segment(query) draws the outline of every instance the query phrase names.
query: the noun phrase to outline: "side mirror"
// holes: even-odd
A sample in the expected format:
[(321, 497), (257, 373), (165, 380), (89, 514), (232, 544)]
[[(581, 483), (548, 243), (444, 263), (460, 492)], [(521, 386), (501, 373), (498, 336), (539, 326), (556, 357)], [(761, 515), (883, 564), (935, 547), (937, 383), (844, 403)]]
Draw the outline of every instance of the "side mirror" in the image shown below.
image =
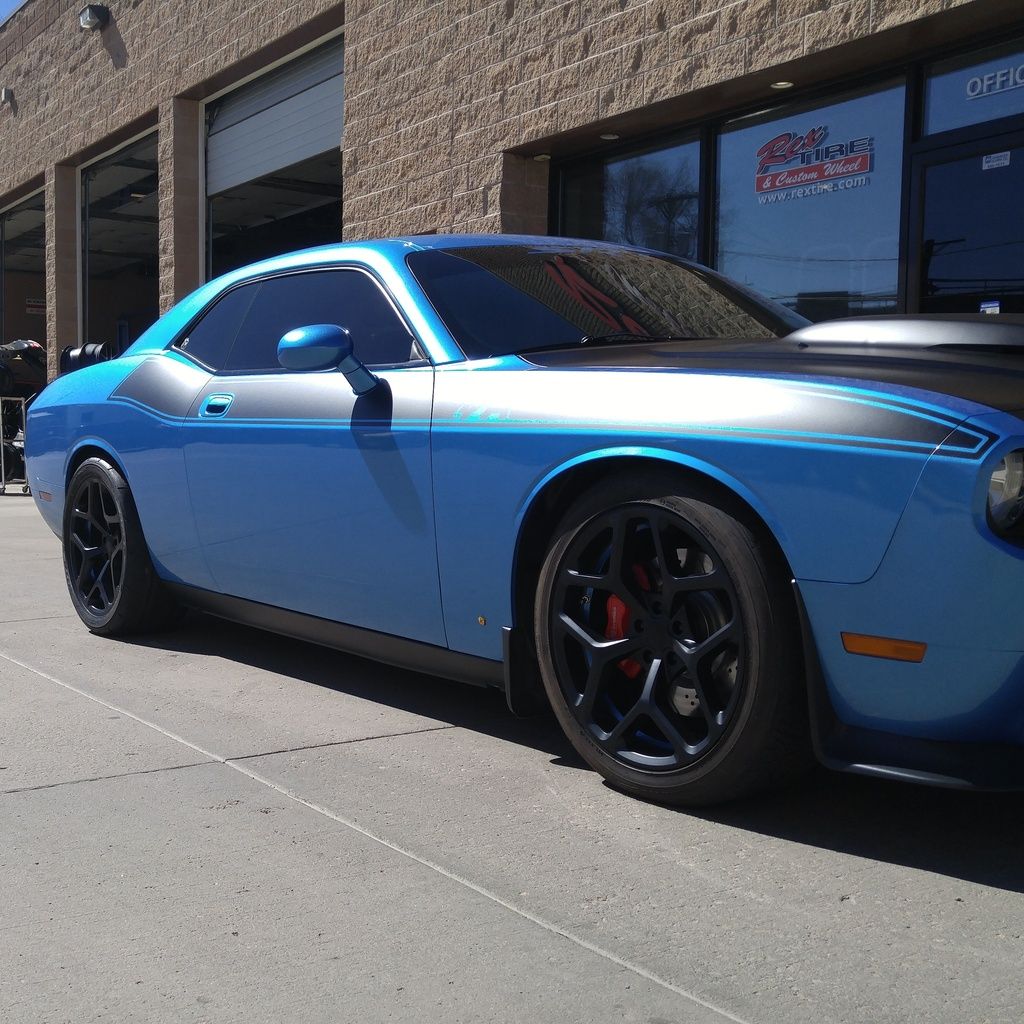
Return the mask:
[(315, 324), (294, 329), (286, 333), (279, 341), (277, 352), (280, 365), (286, 369), (296, 371), (311, 371), (338, 368), (344, 373), (355, 395), (365, 394), (377, 386), (378, 380), (359, 360), (353, 353), (352, 340), (349, 331), (340, 326), (332, 324)]

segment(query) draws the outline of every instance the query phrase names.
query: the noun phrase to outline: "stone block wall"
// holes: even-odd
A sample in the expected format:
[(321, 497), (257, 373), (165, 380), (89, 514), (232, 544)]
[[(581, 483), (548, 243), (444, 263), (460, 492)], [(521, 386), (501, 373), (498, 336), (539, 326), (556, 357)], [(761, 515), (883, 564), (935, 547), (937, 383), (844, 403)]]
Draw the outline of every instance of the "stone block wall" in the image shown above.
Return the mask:
[[(448, 0), (349, 0), (347, 11), (345, 179), (345, 232), (347, 237), (367, 237), (404, 231), (545, 230), (547, 205), (546, 170), (513, 151), (592, 126), (596, 144), (600, 124), (674, 100), (663, 121), (666, 126), (687, 114), (686, 98), (834, 48), (946, 12), (964, 0), (494, 0)], [(1011, 12), (1000, 0), (975, 0), (969, 5), (980, 10)]]

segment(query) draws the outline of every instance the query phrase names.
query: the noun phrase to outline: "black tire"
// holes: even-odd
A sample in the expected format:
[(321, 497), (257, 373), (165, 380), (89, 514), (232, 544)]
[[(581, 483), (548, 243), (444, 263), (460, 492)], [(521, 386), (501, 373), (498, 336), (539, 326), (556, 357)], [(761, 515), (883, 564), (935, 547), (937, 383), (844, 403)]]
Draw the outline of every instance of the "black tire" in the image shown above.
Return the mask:
[(544, 686), (560, 724), (577, 752), (613, 786), (633, 795), (665, 804), (697, 806), (729, 800), (785, 782), (809, 762), (809, 732), (795, 612), (784, 568), (758, 534), (745, 509), (727, 495), (669, 474), (653, 473), (634, 480), (604, 481), (577, 499), (562, 518), (540, 573), (535, 606), (535, 641)]
[(63, 540), (65, 576), (72, 601), (79, 616), (91, 631), (102, 636), (119, 636), (165, 629), (177, 624), (183, 616), (183, 610), (167, 593), (153, 568), (135, 505), (128, 486), (121, 473), (104, 459), (94, 457), (85, 460), (75, 471), (67, 491), (63, 524)]

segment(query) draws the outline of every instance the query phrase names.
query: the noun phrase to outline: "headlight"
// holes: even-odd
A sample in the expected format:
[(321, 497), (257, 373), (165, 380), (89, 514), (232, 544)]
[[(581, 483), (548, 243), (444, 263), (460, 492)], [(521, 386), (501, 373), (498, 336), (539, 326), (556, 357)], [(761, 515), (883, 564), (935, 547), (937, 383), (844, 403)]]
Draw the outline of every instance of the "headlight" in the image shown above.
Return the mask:
[(992, 474), (989, 484), (988, 510), (991, 523), (998, 532), (1007, 532), (1015, 526), (1024, 514), (1024, 450), (1016, 450), (1006, 454)]

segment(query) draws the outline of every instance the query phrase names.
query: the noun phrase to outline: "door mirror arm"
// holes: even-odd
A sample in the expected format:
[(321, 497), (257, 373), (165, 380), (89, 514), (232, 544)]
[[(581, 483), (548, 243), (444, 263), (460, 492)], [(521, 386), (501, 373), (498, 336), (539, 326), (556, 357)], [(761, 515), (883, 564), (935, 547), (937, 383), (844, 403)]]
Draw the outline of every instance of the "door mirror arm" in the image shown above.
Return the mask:
[(367, 394), (376, 388), (380, 379), (375, 375), (352, 353), (340, 360), (338, 367), (345, 376), (354, 394), (360, 396)]

